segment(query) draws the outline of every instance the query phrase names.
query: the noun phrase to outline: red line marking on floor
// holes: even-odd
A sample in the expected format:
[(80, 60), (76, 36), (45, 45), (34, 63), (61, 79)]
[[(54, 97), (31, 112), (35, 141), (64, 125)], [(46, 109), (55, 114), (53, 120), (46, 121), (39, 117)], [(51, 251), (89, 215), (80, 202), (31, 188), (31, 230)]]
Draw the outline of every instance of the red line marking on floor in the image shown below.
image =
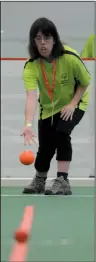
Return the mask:
[[(25, 262), (26, 260), (28, 249), (28, 241), (27, 241), (23, 243), (17, 242), (19, 243), (15, 243), (13, 247), (8, 261), (11, 262)], [(29, 237), (29, 233), (30, 234), (33, 222), (34, 212), (34, 206), (26, 206), (24, 210), (24, 214), (23, 218), (19, 227), (19, 231), (27, 232), (27, 233)]]
[(22, 244), (18, 243), (17, 243), (13, 246), (11, 254), (9, 258), (9, 262), (26, 262), (28, 249), (28, 243), (27, 242)]

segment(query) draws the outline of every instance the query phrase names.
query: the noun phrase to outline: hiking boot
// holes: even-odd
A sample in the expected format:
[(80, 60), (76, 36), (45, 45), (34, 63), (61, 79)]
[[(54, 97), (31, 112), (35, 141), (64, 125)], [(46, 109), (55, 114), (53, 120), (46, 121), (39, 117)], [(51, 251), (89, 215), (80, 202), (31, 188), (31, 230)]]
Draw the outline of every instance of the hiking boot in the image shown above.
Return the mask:
[[(28, 194), (41, 194), (39, 193), (43, 194), (45, 191), (45, 185), (47, 177), (46, 175), (45, 177), (45, 173), (41, 173), (40, 175), (39, 171), (37, 176), (37, 173), (35, 177), (34, 177), (32, 182), (28, 186), (24, 188), (23, 193)], [(41, 174), (44, 174), (42, 177)]]
[(69, 180), (68, 178), (65, 182), (65, 190), (64, 188), (65, 192), (65, 195), (72, 195), (72, 192)]
[(45, 194), (46, 195), (71, 195), (72, 193), (71, 189), (68, 178), (66, 181), (65, 181), (63, 177), (64, 176), (61, 176), (55, 179), (54, 180), (52, 187), (48, 189), (46, 189)]

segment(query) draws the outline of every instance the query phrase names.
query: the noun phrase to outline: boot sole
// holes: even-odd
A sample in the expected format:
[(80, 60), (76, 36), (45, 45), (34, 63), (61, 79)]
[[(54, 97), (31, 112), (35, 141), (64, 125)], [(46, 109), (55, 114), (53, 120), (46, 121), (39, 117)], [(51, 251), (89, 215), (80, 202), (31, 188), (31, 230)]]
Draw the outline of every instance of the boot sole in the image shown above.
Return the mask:
[(59, 191), (55, 193), (51, 192), (53, 191), (47, 190), (45, 191), (45, 195), (72, 195), (72, 192), (66, 192), (66, 193)]
[(63, 194), (67, 196), (68, 195), (72, 195), (72, 192), (68, 193)]
[(44, 194), (46, 192), (44, 191), (35, 191), (27, 189), (28, 190), (23, 190), (23, 192), (21, 193), (26, 194)]
[(52, 195), (52, 191), (50, 190), (46, 190), (45, 193), (45, 195)]
[(64, 195), (64, 193), (60, 191), (59, 191), (55, 193), (51, 192), (53, 191), (47, 190), (45, 191), (45, 195)]

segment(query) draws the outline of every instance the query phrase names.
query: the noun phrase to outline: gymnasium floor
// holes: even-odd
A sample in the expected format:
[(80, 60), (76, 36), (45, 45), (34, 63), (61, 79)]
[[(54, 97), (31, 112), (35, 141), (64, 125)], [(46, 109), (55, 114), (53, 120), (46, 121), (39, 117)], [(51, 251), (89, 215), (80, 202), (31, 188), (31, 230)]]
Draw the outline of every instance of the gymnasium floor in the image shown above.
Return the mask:
[(47, 262), (51, 261), (78, 262), (94, 262), (94, 187), (73, 188), (73, 196), (45, 196), (41, 195), (31, 196), (22, 195), (22, 188), (14, 188), (10, 187), (8, 188), (2, 188), (1, 207), (1, 237), (2, 241), (1, 246), (1, 262), (8, 261), (12, 248), (14, 242), (13, 237), (14, 230), (17, 228), (20, 223), (23, 213), (25, 206), (31, 205), (35, 207), (34, 212), (34, 218), (32, 226), (31, 235), (28, 246), (27, 258), (27, 262), (32, 261), (37, 262), (42, 261)]

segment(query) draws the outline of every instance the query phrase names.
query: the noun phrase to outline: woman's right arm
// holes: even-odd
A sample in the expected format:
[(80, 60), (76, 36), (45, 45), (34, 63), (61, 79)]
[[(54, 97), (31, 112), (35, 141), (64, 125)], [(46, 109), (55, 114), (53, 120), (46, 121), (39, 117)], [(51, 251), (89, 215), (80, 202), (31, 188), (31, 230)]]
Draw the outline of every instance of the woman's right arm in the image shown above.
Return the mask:
[(32, 138), (34, 138), (34, 136), (32, 128), (31, 129), (32, 122), (36, 113), (37, 101), (37, 80), (36, 71), (34, 66), (31, 62), (27, 62), (24, 69), (23, 78), (26, 91), (26, 95), (25, 110), (25, 124), (22, 132), (22, 136), (24, 136), (24, 143), (28, 142), (30, 145), (32, 141)]
[(33, 120), (36, 113), (37, 103), (37, 91), (35, 90), (28, 90), (30, 91), (26, 91), (26, 96), (25, 111), (25, 125), (29, 125), (27, 124), (31, 125)]

